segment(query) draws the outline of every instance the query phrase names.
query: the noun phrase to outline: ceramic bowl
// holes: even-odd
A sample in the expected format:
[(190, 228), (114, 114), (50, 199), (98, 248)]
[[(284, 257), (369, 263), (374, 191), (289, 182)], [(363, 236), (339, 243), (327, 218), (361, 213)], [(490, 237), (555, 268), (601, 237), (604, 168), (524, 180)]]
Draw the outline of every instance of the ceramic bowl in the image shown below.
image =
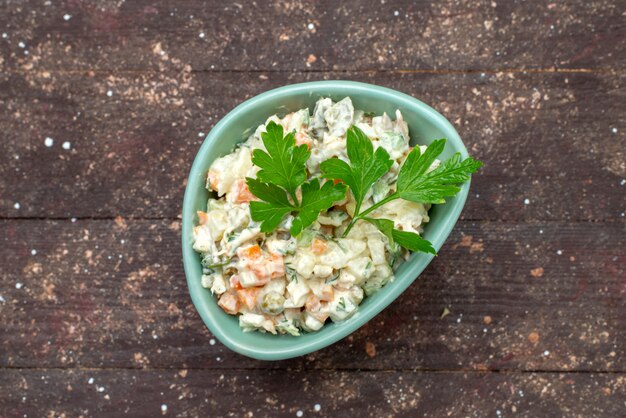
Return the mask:
[[(378, 114), (385, 112), (394, 117), (396, 109), (400, 109), (409, 127), (412, 144), (429, 144), (437, 138), (447, 138), (446, 148), (440, 158), (446, 159), (458, 150), (465, 159), (468, 154), (457, 132), (443, 116), (427, 105), (409, 95), (384, 87), (349, 81), (320, 81), (285, 86), (265, 92), (242, 103), (221, 119), (210, 132), (197, 153), (190, 172), (185, 192), (182, 216), (182, 245), (184, 268), (192, 301), (209, 330), (225, 345), (234, 351), (253, 358), (265, 360), (278, 360), (304, 355), (325, 347), (349, 335), (370, 320), (395, 300), (419, 275), (433, 259), (433, 255), (422, 253), (412, 254), (409, 260), (399, 267), (394, 281), (386, 285), (377, 293), (364, 299), (357, 311), (351, 318), (339, 323), (328, 322), (321, 330), (299, 336), (265, 334), (260, 332), (243, 332), (238, 325), (238, 317), (226, 314), (216, 303), (216, 298), (206, 289), (201, 286), (201, 258), (192, 248), (192, 230), (197, 221), (196, 210), (205, 211), (209, 194), (205, 187), (205, 180), (209, 166), (217, 158), (230, 152), (236, 144), (242, 141), (272, 114), (281, 115), (307, 107), (312, 111), (315, 102), (321, 97), (330, 97), (334, 100), (339, 100), (347, 96), (351, 97), (355, 108)], [(423, 235), (438, 251), (452, 230), (463, 208), (470, 186), (467, 181), (456, 196), (442, 205), (434, 205), (430, 212), (431, 220), (425, 227)]]

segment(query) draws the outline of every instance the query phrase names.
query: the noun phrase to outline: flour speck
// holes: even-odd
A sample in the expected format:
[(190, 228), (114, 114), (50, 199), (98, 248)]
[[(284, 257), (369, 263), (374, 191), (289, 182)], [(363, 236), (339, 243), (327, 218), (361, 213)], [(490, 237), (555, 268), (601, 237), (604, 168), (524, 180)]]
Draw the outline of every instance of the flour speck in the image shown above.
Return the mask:
[(88, 380), (88, 384), (90, 384), (90, 385), (94, 383), (94, 378), (92, 377), (91, 376)]
[(530, 203), (530, 201), (527, 197), (524, 201), (525, 206), (526, 205), (529, 205)]
[(215, 345), (216, 344), (216, 340), (212, 338), (209, 340), (209, 344), (211, 345)]
[(298, 410), (296, 413), (297, 418), (298, 417), (302, 417), (303, 416), (303, 412), (302, 410)]
[(22, 41), (21, 40), (18, 44), (19, 47), (23, 49), (24, 48), (26, 47), (26, 44)]
[(71, 143), (69, 141), (65, 141), (62, 145), (62, 148), (66, 150), (70, 150), (71, 148)]
[(14, 208), (18, 210), (19, 210), (21, 206), (19, 202), (17, 202), (14, 204)]
[(112, 97), (113, 93), (113, 92), (112, 90), (108, 90), (106, 94), (107, 94), (108, 97)]
[(65, 21), (69, 21), (70, 20), (72, 16), (69, 14), (65, 14), (63, 17), (63, 18)]
[(204, 32), (200, 32), (199, 35), (200, 38), (205, 38), (205, 34)]
[(23, 287), (23, 283), (19, 282), (18, 281), (15, 285), (15, 288), (19, 290), (20, 289)]
[(557, 250), (556, 253), (558, 255), (562, 255), (563, 251), (562, 253), (562, 250)]
[(31, 255), (35, 255), (37, 254), (37, 250), (36, 249), (32, 249), (31, 251)]
[(168, 409), (168, 406), (166, 404), (162, 404), (161, 407), (161, 411), (164, 413), (166, 413)]
[(396, 16), (396, 17), (400, 15), (398, 14), (400, 14), (398, 10), (397, 10), (395, 11), (394, 12), (394, 16)]
[(309, 23), (307, 26), (307, 27), (309, 30), (313, 30), (315, 29), (315, 25), (313, 23)]
[(319, 412), (321, 409), (321, 405), (319, 404), (315, 404), (314, 406), (314, 410), (317, 412)]
[(53, 138), (49, 137), (46, 137), (44, 141), (44, 145), (47, 147), (52, 147), (54, 143), (54, 142)]

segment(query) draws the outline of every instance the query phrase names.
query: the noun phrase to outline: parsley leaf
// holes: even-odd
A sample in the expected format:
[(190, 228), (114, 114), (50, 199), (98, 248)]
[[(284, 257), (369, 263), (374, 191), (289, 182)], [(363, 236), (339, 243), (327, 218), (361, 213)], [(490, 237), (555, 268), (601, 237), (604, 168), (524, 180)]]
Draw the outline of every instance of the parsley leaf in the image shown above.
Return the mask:
[(358, 214), (362, 203), (367, 192), (378, 179), (388, 172), (393, 162), (384, 148), (380, 147), (374, 152), (372, 142), (358, 127), (352, 126), (347, 133), (347, 153), (350, 161), (350, 165), (343, 161), (337, 158), (332, 158), (321, 163), (320, 168), (324, 177), (334, 179), (340, 180), (349, 186), (355, 200), (355, 215)]
[(302, 230), (312, 224), (317, 218), (320, 212), (326, 210), (332, 206), (334, 202), (338, 201), (344, 198), (346, 193), (346, 186), (340, 183), (334, 185), (332, 181), (327, 181), (320, 187), (319, 180), (314, 178), (310, 181), (303, 184), (301, 188), (302, 196), (302, 201), (299, 207), (297, 208), (298, 214), (293, 220), (290, 232), (294, 236), (299, 235)]
[(433, 142), (422, 155), (419, 147), (415, 147), (408, 155), (398, 174), (396, 195), (401, 198), (420, 203), (445, 203), (445, 197), (453, 196), (461, 190), (457, 185), (470, 179), (471, 175), (482, 166), (482, 162), (475, 160), (471, 157), (461, 161), (460, 153), (456, 153), (450, 158), (442, 163), (434, 170), (427, 172), (438, 155), (443, 151), (446, 140), (440, 139)]
[(257, 179), (246, 178), (247, 184), (251, 193), (264, 201), (259, 202), (255, 201), (250, 201), (250, 210), (251, 216), (254, 221), (261, 222), (260, 228), (261, 232), (268, 233), (274, 230), (281, 222), (284, 217), (294, 209), (293, 205), (290, 203), (284, 190), (273, 184), (264, 183)]
[(262, 169), (257, 174), (257, 178), (266, 183), (272, 183), (285, 189), (295, 201), (295, 192), (298, 186), (305, 182), (307, 176), (305, 166), (305, 164), (311, 154), (306, 145), (295, 146), (295, 134), (292, 131), (283, 137), (283, 126), (272, 121), (266, 125), (266, 132), (261, 134), (262, 140), (267, 152), (260, 149), (254, 150), (252, 156), (252, 162)]
[(424, 252), (430, 253), (436, 255), (437, 253), (430, 242), (419, 235), (415, 233), (407, 231), (401, 231), (394, 228), (393, 233), (394, 241), (401, 246), (415, 252), (419, 251)]
[(431, 243), (417, 234), (412, 232), (398, 230), (394, 228), (394, 222), (388, 219), (380, 218), (374, 218), (364, 217), (362, 219), (373, 224), (389, 239), (390, 243), (396, 243), (399, 245), (412, 251), (418, 251), (437, 254)]
[[(306, 145), (298, 147), (295, 144), (294, 134), (290, 133), (283, 137), (283, 127), (271, 121), (266, 128), (268, 132), (261, 134), (267, 152), (258, 149), (254, 151), (252, 159), (253, 163), (262, 169), (257, 173), (257, 178), (246, 178), (247, 185), (251, 193), (262, 201), (250, 201), (250, 212), (252, 220), (260, 223), (261, 232), (269, 233), (276, 229), (287, 214), (295, 214), (290, 230), (291, 236), (296, 236), (315, 221), (321, 212), (331, 207), (333, 203), (344, 198), (346, 193), (346, 186), (342, 184), (335, 184), (331, 181), (326, 181), (321, 187), (318, 178), (305, 182), (307, 175), (305, 165), (310, 155)], [(300, 187), (301, 201), (298, 200), (297, 192)]]

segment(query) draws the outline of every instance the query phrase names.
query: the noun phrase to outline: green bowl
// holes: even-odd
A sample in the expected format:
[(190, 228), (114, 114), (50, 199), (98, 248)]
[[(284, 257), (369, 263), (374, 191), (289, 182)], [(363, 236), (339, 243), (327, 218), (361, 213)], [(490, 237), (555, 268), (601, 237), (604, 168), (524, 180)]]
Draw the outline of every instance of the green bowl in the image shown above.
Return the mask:
[[(429, 144), (437, 138), (447, 138), (447, 144), (441, 158), (445, 159), (459, 151), (464, 158), (468, 156), (467, 150), (452, 125), (438, 112), (415, 98), (390, 89), (368, 84), (349, 81), (320, 81), (284, 86), (258, 95), (240, 104), (215, 125), (204, 141), (192, 165), (185, 192), (182, 216), (182, 244), (184, 268), (192, 300), (201, 317), (211, 332), (225, 345), (234, 351), (253, 358), (264, 360), (278, 360), (304, 355), (325, 347), (347, 336), (362, 326), (389, 305), (411, 284), (433, 259), (433, 255), (422, 253), (413, 254), (396, 272), (396, 278), (373, 296), (366, 297), (352, 317), (340, 323), (327, 323), (321, 330), (296, 337), (288, 335), (274, 335), (257, 332), (243, 333), (238, 324), (238, 318), (227, 314), (219, 308), (213, 295), (201, 286), (202, 269), (199, 255), (192, 248), (192, 230), (197, 221), (196, 211), (205, 210), (209, 194), (205, 187), (206, 174), (211, 163), (217, 158), (230, 152), (234, 145), (242, 141), (272, 114), (283, 114), (303, 108), (312, 109), (319, 97), (328, 97), (338, 100), (347, 96), (351, 97), (355, 108), (378, 114), (385, 112), (392, 116), (399, 108), (408, 124), (413, 144)], [(426, 226), (423, 235), (438, 251), (452, 230), (463, 208), (470, 186), (467, 181), (456, 196), (443, 205), (434, 205), (430, 212), (431, 220)]]

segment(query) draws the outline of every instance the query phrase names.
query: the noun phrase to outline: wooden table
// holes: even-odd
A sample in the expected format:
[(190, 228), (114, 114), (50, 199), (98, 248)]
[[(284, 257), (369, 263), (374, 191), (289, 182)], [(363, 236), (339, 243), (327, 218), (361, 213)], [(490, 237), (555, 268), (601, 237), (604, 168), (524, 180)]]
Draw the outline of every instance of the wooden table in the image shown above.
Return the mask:
[[(626, 167), (626, 23), (624, 1), (380, 1), (184, 2), (150, 1), (5, 1), (0, 2), (0, 417), (149, 416), (331, 416), (493, 416), (624, 416), (626, 409), (626, 257), (625, 253)], [(181, 204), (189, 167), (205, 135), (221, 117), (242, 100), (280, 85), (320, 79), (358, 80), (396, 88), (429, 103), (452, 121), (472, 154), (486, 163), (476, 177), (463, 215), (439, 256), (396, 302), (355, 334), (328, 348), (302, 358), (271, 363), (252, 360), (229, 351), (211, 336), (191, 304), (184, 278), (180, 250)]]

